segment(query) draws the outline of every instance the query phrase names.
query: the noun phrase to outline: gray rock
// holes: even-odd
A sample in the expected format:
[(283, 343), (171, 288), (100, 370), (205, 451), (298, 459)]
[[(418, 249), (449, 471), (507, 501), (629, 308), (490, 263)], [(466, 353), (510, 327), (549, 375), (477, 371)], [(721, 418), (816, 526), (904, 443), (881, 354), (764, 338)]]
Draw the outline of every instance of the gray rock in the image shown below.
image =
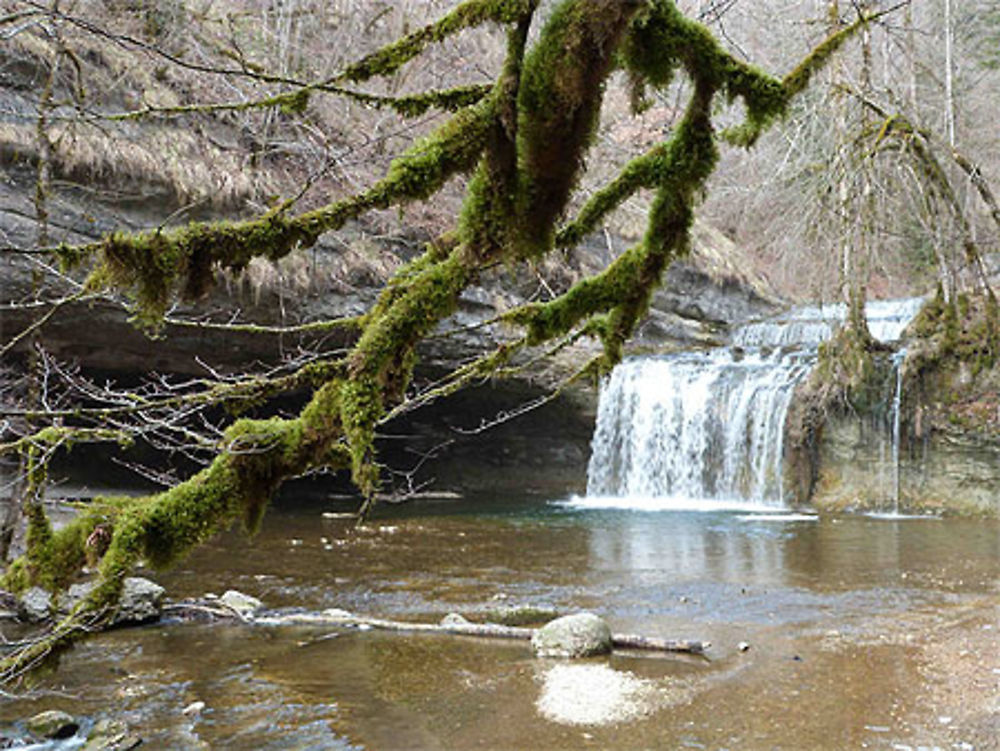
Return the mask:
[(34, 623), (46, 620), (52, 615), (52, 598), (49, 592), (39, 587), (33, 587), (25, 591), (19, 602), (19, 613), (24, 620)]
[(612, 638), (609, 626), (603, 619), (593, 613), (580, 613), (555, 619), (536, 631), (532, 638), (532, 648), (537, 657), (579, 658), (609, 653), (612, 648)]
[[(127, 577), (124, 582), (118, 610), (111, 623), (112, 626), (146, 623), (158, 619), (162, 611), (162, 602), (165, 591), (163, 587), (147, 579), (140, 577)], [(96, 585), (95, 581), (88, 581), (70, 586), (60, 604), (60, 612), (67, 613), (90, 594)]]
[(29, 732), (36, 737), (52, 739), (59, 739), (68, 738), (74, 735), (79, 727), (74, 717), (65, 712), (58, 710), (48, 710), (35, 715), (26, 721), (26, 726)]
[(259, 599), (236, 590), (228, 590), (220, 597), (219, 602), (235, 611), (239, 616), (244, 617), (252, 615), (257, 611), (261, 609), (263, 605)]
[(147, 579), (139, 577), (130, 577), (125, 579), (123, 590), (118, 612), (113, 620), (114, 625), (132, 623), (142, 623), (158, 619), (162, 611), (162, 602), (165, 591), (163, 587)]
[(142, 742), (141, 738), (131, 733), (125, 723), (115, 720), (103, 719), (97, 722), (89, 735), (82, 751), (129, 751), (138, 747)]

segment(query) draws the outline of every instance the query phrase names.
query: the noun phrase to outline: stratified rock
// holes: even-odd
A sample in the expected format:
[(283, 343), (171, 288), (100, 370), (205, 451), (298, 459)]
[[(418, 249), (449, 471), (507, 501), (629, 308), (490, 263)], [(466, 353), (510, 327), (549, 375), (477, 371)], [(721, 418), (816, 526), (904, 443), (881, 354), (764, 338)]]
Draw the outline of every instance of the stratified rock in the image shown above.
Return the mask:
[(219, 602), (235, 611), (241, 617), (246, 617), (252, 615), (257, 611), (261, 609), (263, 605), (259, 599), (236, 590), (228, 590), (220, 597)]
[(31, 587), (22, 594), (19, 604), (19, 613), (24, 620), (34, 623), (46, 620), (51, 616), (52, 606), (51, 593), (39, 587)]
[(33, 716), (26, 721), (26, 726), (29, 732), (36, 737), (52, 739), (58, 739), (69, 738), (75, 734), (79, 727), (74, 717), (65, 712), (58, 710), (49, 710)]
[(130, 751), (141, 745), (142, 739), (130, 732), (128, 727), (122, 722), (115, 720), (102, 719), (95, 724), (82, 751)]
[(600, 617), (591, 613), (580, 613), (555, 619), (536, 631), (532, 639), (532, 647), (535, 654), (541, 657), (579, 658), (609, 653), (612, 648), (612, 636), (608, 624)]

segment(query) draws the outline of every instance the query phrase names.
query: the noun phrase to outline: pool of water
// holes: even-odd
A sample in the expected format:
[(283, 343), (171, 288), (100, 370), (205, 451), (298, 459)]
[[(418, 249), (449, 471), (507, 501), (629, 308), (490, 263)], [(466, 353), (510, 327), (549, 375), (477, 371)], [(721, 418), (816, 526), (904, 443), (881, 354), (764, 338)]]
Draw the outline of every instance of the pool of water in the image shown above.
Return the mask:
[[(261, 598), (268, 608), (320, 610), (331, 607), (400, 620), (436, 620), (451, 611), (479, 620), (502, 607), (527, 606), (564, 612), (591, 610), (605, 616), (615, 631), (712, 641), (708, 656), (622, 654), (573, 664), (533, 659), (525, 642), (326, 628), (164, 624), (97, 635), (62, 657), (58, 671), (36, 679), (32, 693), (0, 705), (0, 722), (15, 735), (22, 717), (55, 706), (95, 721), (103, 716), (124, 719), (154, 748), (338, 749), (813, 748), (985, 748), (1000, 719), (1000, 522), (977, 520), (794, 515), (728, 511), (643, 511), (626, 508), (588, 508), (536, 498), (480, 499), (382, 507), (366, 527), (330, 515), (331, 507), (310, 503), (275, 508), (254, 540), (232, 532), (199, 550), (169, 573), (154, 575), (176, 600), (234, 588)], [(196, 700), (206, 704), (200, 714), (181, 713)]]

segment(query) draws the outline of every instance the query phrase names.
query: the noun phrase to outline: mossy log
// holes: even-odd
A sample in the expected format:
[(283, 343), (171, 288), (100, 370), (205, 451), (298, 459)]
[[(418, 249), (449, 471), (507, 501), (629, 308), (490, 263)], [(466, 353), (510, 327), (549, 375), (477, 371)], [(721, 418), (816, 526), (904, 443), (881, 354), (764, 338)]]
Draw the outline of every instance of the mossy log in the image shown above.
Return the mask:
[[(0, 585), (16, 591), (34, 584), (64, 588), (86, 563), (97, 565), (102, 581), (29, 659), (107, 619), (129, 569), (140, 560), (164, 567), (240, 518), (251, 531), (282, 481), (311, 470), (350, 468), (354, 483), (371, 499), (380, 485), (373, 445), (376, 425), (404, 401), (420, 341), (454, 310), (460, 295), (485, 267), (529, 262), (581, 239), (611, 210), (642, 188), (656, 192), (644, 238), (609, 266), (548, 303), (524, 306), (505, 320), (523, 329), (527, 345), (538, 345), (588, 333), (604, 342), (604, 357), (586, 372), (608, 371), (622, 356), (623, 345), (642, 317), (668, 263), (686, 253), (694, 206), (717, 162), (719, 137), (712, 124), (718, 98), (742, 101), (748, 119), (738, 141), (746, 145), (786, 110), (789, 101), (864, 19), (827, 39), (788, 77), (778, 80), (725, 52), (706, 28), (684, 16), (670, 0), (561, 0), (531, 45), (536, 0), (467, 0), (437, 22), (369, 56), (326, 83), (390, 75), (427, 46), (461, 30), (492, 21), (508, 27), (507, 59), (490, 91), (454, 113), (439, 128), (393, 161), (385, 177), (367, 190), (306, 213), (291, 216), (287, 203), (256, 219), (109, 236), (90, 245), (55, 250), (65, 265), (93, 264), (87, 289), (114, 288), (133, 295), (137, 324), (157, 331), (174, 296), (202, 294), (217, 268), (240, 269), (257, 256), (276, 260), (367, 211), (430, 197), (457, 173), (473, 173), (455, 230), (428, 245), (424, 254), (397, 270), (374, 306), (356, 322), (358, 337), (348, 355), (320, 365), (305, 381), (315, 391), (300, 415), (290, 419), (238, 420), (226, 430), (215, 460), (205, 469), (165, 492), (143, 499), (102, 499), (65, 529), (54, 532), (41, 522), (37, 543), (9, 568)], [(579, 217), (559, 229), (594, 136), (608, 75), (622, 67), (641, 85), (662, 89), (679, 73), (694, 84), (684, 115), (668, 140), (630, 163), (586, 204)], [(512, 348), (500, 348), (467, 372), (478, 374), (507, 365)], [(0, 670), (9, 677), (26, 664), (23, 656), (4, 660)]]

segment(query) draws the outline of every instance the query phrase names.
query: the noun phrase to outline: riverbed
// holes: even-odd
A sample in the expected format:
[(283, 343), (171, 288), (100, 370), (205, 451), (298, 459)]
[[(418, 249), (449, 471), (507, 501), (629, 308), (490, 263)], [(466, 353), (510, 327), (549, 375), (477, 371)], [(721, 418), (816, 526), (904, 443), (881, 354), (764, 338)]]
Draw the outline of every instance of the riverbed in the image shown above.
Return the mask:
[[(37, 680), (35, 698), (6, 700), (0, 712), (7, 733), (17, 732), (19, 720), (39, 710), (60, 707), (91, 723), (105, 716), (127, 721), (151, 748), (301, 749), (576, 749), (580, 748), (805, 749), (998, 749), (1000, 741), (1000, 521), (761, 513), (752, 509), (683, 511), (583, 507), (569, 499), (511, 497), (428, 500), (404, 506), (382, 506), (369, 524), (359, 528), (330, 503), (287, 501), (271, 512), (252, 541), (234, 531), (199, 550), (170, 572), (152, 575), (177, 599), (238, 589), (279, 610), (336, 608), (400, 620), (436, 621), (451, 611), (479, 621), (506, 609), (527, 607), (562, 613), (591, 610), (607, 618), (614, 631), (712, 641), (706, 657), (627, 653), (576, 663), (534, 659), (526, 643), (348, 629), (169, 623), (115, 631), (90, 638), (62, 657), (57, 671)], [(200, 712), (181, 713), (194, 702), (205, 702)]]

